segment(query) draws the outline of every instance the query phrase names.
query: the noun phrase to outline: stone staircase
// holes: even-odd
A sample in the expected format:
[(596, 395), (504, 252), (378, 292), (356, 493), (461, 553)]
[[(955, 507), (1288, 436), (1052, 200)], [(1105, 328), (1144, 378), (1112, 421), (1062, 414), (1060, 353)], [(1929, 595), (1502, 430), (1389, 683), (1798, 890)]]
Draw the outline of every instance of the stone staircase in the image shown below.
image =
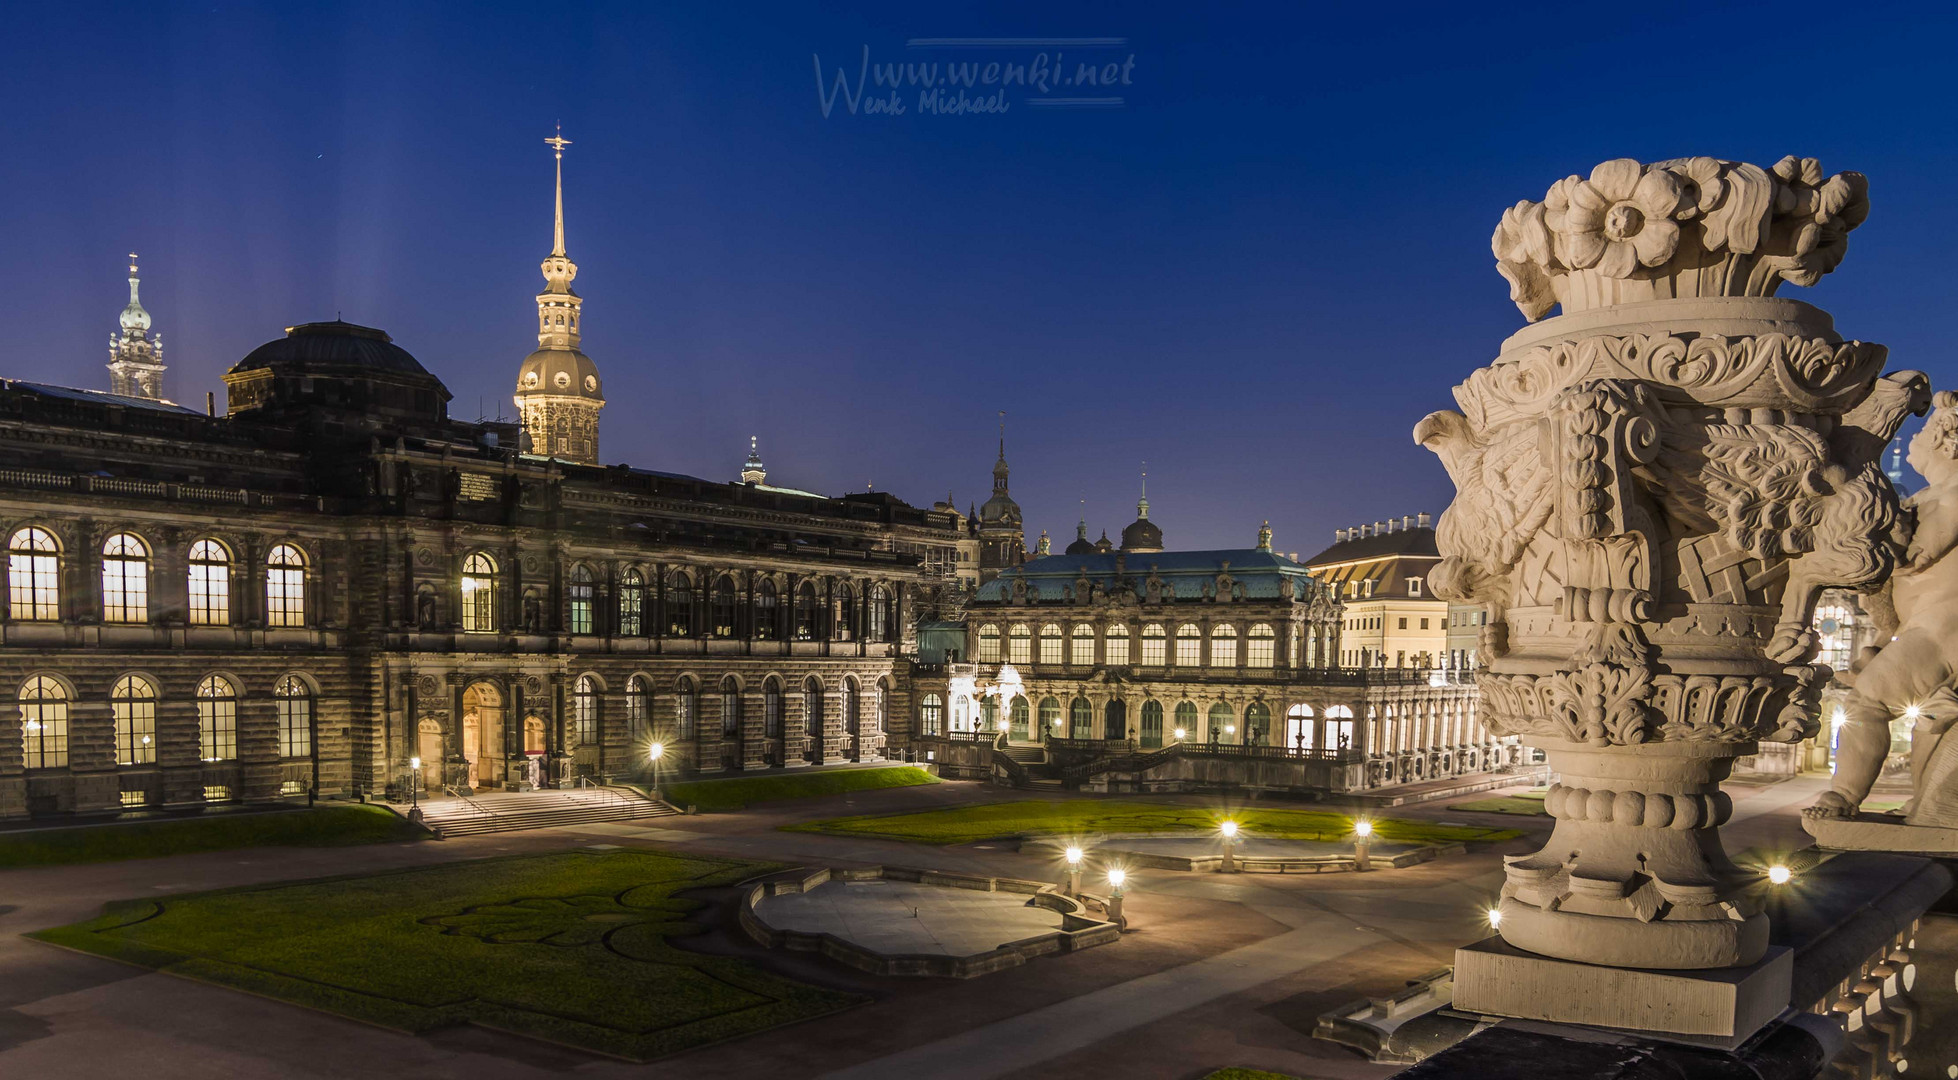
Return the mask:
[(1021, 746), (1005, 745), (1003, 737), (994, 747), (995, 782), (1026, 790), (1055, 791), (1064, 790), (1064, 784), (1049, 761), (1046, 749), (1040, 746)]
[(425, 823), (447, 837), (463, 836), (609, 821), (637, 820), (675, 815), (679, 812), (666, 804), (648, 798), (631, 789), (611, 787), (588, 787), (518, 793), (492, 793), (424, 802), (421, 806)]

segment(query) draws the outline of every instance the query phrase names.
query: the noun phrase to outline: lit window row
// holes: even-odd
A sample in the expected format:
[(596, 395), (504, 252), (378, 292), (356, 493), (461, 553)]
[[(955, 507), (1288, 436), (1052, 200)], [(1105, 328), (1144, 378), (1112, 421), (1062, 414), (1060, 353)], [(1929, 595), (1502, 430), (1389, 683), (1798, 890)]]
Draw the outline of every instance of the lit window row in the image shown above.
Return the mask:
[[(1046, 665), (1094, 666), (1097, 631), (1090, 624), (1077, 624), (1064, 634), (1061, 624), (1049, 623), (1038, 627), (1038, 663)], [(1035, 635), (1031, 624), (1012, 624), (1005, 630), (1003, 650), (1000, 626), (986, 623), (978, 631), (977, 659), (981, 662), (1025, 665), (1035, 662)], [(1270, 623), (1255, 623), (1244, 634), (1244, 667), (1271, 669), (1276, 661), (1276, 634)], [(1209, 667), (1237, 667), (1239, 658), (1239, 629), (1232, 624), (1216, 624), (1209, 633)], [(1184, 623), (1175, 628), (1174, 666), (1203, 666), (1204, 632), (1196, 623)], [(1169, 638), (1165, 624), (1146, 624), (1140, 628), (1140, 666), (1169, 666)], [(1111, 624), (1101, 636), (1102, 663), (1107, 666), (1128, 666), (1131, 662), (1131, 634), (1128, 624)]]
[[(22, 682), (17, 694), (26, 769), (66, 767), (69, 763), (70, 711), (76, 700), (65, 682), (49, 675), (35, 675)], [(157, 686), (147, 675), (127, 674), (115, 679), (109, 697), (118, 765), (152, 765), (158, 760), (157, 709), (160, 696)], [(194, 689), (199, 725), (198, 758), (207, 761), (228, 761), (238, 757), (237, 720), (242, 693), (233, 679), (215, 674), (203, 677)], [(315, 695), (310, 682), (295, 673), (276, 679), (272, 691), (281, 758), (309, 757), (313, 752)]]
[[(63, 618), (60, 586), (63, 552), (54, 532), (32, 525), (13, 532), (8, 545), (8, 615), (14, 621), (57, 621)], [(101, 547), (100, 595), (104, 622), (146, 624), (150, 619), (153, 548), (134, 533), (122, 532), (110, 536)], [(235, 561), (231, 548), (215, 538), (195, 540), (187, 551), (187, 620), (193, 625), (223, 626), (232, 623), (232, 579)], [(264, 562), (266, 624), (273, 627), (304, 627), (306, 618), (306, 556), (296, 545), (282, 543), (273, 548)]]

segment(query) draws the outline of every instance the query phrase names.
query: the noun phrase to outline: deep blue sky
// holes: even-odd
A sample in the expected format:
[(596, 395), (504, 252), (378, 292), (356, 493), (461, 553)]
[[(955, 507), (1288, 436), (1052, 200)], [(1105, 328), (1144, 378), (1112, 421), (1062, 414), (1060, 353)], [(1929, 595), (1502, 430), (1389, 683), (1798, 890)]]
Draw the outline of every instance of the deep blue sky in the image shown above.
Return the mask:
[[(0, 208), (1, 374), (106, 388), (106, 342), (123, 301), (123, 252), (142, 253), (145, 301), (164, 336), (170, 395), (198, 406), (228, 366), (293, 322), (343, 317), (386, 329), (453, 389), (456, 415), (507, 412), (517, 363), (534, 345), (533, 302), (550, 233), (548, 133), (564, 123), (570, 248), (587, 305), (586, 347), (607, 377), (603, 459), (731, 480), (754, 432), (777, 482), (836, 493), (872, 484), (918, 503), (984, 500), (1000, 408), (1028, 529), (1068, 540), (1083, 497), (1095, 533), (1131, 520), (1139, 462), (1148, 459), (1150, 501), (1172, 547), (1247, 546), (1268, 517), (1281, 550), (1317, 551), (1337, 527), (1446, 505), (1447, 478), (1408, 431), (1520, 324), (1487, 246), (1501, 209), (1605, 158), (1708, 154), (1769, 164), (1791, 152), (1870, 175), (1874, 210), (1839, 271), (1814, 290), (1782, 289), (1832, 310), (1843, 333), (1891, 345), (1894, 366), (1920, 367), (1948, 387), (1958, 172), (1950, 13), (1870, 4), (1543, 5), (1134, 6), (818, 5), (34, 5), (12, 11), (0, 61), (6, 103)], [(1062, 69), (1134, 56), (1122, 109), (1039, 109), (1011, 94), (1005, 115), (822, 116), (813, 70), (888, 60), (1027, 60), (1042, 49), (907, 49), (909, 38), (1123, 37), (1117, 48), (1063, 48)]]

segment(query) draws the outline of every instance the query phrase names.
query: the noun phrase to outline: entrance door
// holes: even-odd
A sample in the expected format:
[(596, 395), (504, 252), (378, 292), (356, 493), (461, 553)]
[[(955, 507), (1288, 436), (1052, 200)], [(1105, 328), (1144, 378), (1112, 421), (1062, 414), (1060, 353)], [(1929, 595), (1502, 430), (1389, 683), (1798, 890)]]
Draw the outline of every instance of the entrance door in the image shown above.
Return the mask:
[(439, 791), (442, 785), (443, 765), (445, 757), (441, 724), (433, 719), (424, 718), (418, 722), (417, 749), (421, 764), (420, 776), (417, 781), (421, 792)]
[(506, 772), (503, 708), (501, 694), (493, 684), (477, 681), (466, 688), (463, 697), (463, 728), (462, 751), (469, 764), (469, 783), (471, 787), (502, 787)]

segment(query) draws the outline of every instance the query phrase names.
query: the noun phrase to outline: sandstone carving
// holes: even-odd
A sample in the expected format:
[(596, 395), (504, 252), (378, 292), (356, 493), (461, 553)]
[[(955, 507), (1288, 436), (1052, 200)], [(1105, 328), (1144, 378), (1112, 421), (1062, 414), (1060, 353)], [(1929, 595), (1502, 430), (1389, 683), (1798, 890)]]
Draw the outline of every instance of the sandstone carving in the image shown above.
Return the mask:
[(1904, 559), (1904, 523), (1878, 456), (1907, 414), (1929, 406), (1927, 381), (1915, 371), (1883, 376), (1884, 346), (1840, 338), (1826, 312), (1773, 294), (1783, 281), (1810, 285), (1841, 263), (1849, 233), (1867, 215), (1866, 181), (1854, 172), (1827, 177), (1813, 159), (1786, 158), (1771, 169), (1702, 157), (1650, 164), (1615, 159), (1504, 212), (1491, 245), (1517, 305), (1532, 323), (1454, 390), (1460, 409), (1427, 416), (1413, 434), (1443, 460), (1458, 494), (1436, 527), (1442, 561), (1429, 578), (1437, 596), (1487, 607), (1483, 714), (1494, 731), (1545, 749), (1563, 782), (1548, 801), (1557, 825), (1542, 851), (1509, 859), (1499, 932), (1510, 944), (1536, 953), (1605, 965), (1687, 969), (1755, 964), (1767, 949), (1767, 921), (1717, 838), (1730, 806), (1718, 783), (1762, 740), (1795, 741), (1815, 733), (1828, 669), (1813, 664), (1812, 610), (1823, 588), (1876, 589)]
[[(1892, 719), (1913, 720), (1911, 765), (1914, 793), (1902, 816), (1904, 825), (1941, 830), (1958, 829), (1958, 740), (1946, 736), (1958, 718), (1958, 557), (1953, 550), (1958, 544), (1958, 394), (1943, 392), (1935, 397), (1936, 410), (1910, 445), (1909, 462), (1929, 483), (1906, 502), (1906, 517), (1911, 527), (1906, 559), (1890, 580), (1890, 605), (1897, 621), (1893, 637), (1855, 666), (1844, 705), (1845, 721), (1838, 735), (1837, 766), (1831, 789), (1808, 810), (1811, 831), (1823, 836), (1815, 821), (1850, 817), (1868, 794), (1890, 749)], [(1958, 851), (1949, 838), (1932, 846), (1868, 829), (1860, 839), (1837, 830), (1825, 839), (1833, 845)]]

